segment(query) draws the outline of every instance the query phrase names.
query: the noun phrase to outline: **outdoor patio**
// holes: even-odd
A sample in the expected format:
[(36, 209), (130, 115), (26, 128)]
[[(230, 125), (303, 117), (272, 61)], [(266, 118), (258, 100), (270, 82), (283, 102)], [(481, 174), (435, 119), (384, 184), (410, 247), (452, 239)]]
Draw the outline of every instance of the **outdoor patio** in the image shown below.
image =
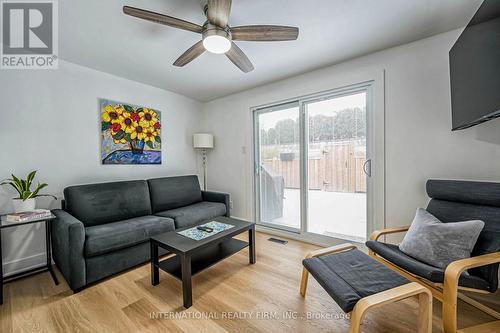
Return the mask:
[[(309, 193), (309, 232), (346, 239), (354, 241), (364, 242), (366, 239), (366, 193), (355, 193), (329, 192), (317, 190), (311, 190)], [(275, 219), (271, 222), (280, 225), (299, 228), (300, 222), (300, 193), (298, 189), (285, 189), (285, 194), (283, 214), (282, 218)]]

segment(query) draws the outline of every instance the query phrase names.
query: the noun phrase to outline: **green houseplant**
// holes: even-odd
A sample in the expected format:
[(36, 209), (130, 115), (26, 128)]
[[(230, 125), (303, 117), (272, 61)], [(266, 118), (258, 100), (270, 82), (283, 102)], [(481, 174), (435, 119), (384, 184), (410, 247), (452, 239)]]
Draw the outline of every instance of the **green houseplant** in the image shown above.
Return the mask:
[(37, 171), (33, 171), (28, 174), (26, 178), (24, 179), (19, 178), (12, 174), (10, 178), (6, 179), (0, 183), (0, 185), (9, 185), (13, 187), (16, 191), (18, 193), (18, 197), (14, 198), (13, 201), (14, 209), (15, 213), (34, 210), (36, 206), (35, 198), (43, 196), (49, 196), (57, 199), (55, 196), (47, 194), (40, 194), (38, 193), (49, 184), (43, 183), (39, 183), (32, 192), (31, 187), (32, 183)]

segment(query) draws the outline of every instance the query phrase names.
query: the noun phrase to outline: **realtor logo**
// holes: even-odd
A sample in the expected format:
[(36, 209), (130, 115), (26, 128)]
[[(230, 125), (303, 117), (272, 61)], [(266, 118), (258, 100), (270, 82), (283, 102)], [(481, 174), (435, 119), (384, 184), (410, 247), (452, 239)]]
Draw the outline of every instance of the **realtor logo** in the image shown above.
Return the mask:
[(58, 44), (57, 35), (58, 28), (57, 21), (57, 2), (53, 0), (33, 0), (29, 1), (11, 0), (1, 0), (2, 34), (2, 44), (0, 68), (5, 69), (56, 69), (58, 64), (57, 49)]

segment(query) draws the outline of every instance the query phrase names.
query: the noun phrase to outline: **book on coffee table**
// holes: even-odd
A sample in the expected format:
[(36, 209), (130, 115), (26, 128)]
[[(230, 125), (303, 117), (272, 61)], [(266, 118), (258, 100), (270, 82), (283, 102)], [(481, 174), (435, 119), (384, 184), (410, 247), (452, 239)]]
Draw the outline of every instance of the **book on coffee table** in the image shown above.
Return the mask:
[(16, 213), (10, 214), (6, 216), (6, 221), (9, 222), (27, 222), (33, 220), (51, 216), (51, 214), (50, 210), (42, 209), (37, 209), (35, 210), (26, 212)]
[[(177, 232), (181, 235), (189, 238), (195, 240), (201, 240), (208, 237), (229, 229), (235, 227), (232, 225), (215, 221), (212, 221), (189, 229)], [(211, 232), (203, 231), (198, 229), (198, 227), (207, 227), (214, 230)]]

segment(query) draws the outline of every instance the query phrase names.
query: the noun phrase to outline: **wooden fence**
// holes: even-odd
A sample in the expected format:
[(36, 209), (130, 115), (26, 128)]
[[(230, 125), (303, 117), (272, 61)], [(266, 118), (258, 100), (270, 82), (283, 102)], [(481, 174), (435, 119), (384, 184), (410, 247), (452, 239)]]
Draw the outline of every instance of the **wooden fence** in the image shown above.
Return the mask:
[[(332, 143), (324, 146), (321, 155), (316, 158), (309, 158), (308, 164), (309, 172), (309, 189), (314, 190), (320, 190), (332, 192), (346, 192), (350, 193), (359, 192), (366, 192), (366, 176), (363, 170), (363, 165), (366, 159), (365, 154), (356, 153), (356, 142), (348, 142), (346, 143)], [(300, 188), (300, 162), (298, 158), (290, 160), (283, 160), (279, 158), (264, 160), (264, 164), (278, 174), (284, 176), (285, 188)]]

